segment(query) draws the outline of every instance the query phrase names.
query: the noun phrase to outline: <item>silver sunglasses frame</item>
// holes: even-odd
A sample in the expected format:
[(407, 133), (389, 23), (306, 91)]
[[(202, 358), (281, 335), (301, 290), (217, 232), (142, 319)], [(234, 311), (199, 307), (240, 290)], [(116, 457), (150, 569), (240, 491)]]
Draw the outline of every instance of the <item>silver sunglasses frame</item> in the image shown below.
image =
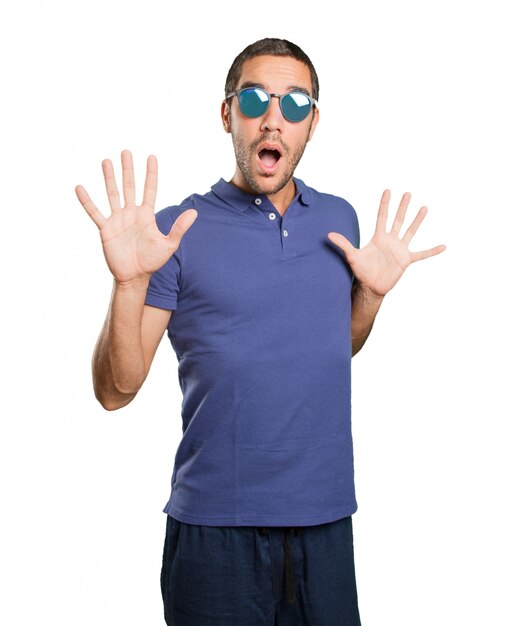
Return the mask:
[[(239, 90), (233, 91), (226, 96), (226, 100), (229, 100), (232, 96), (237, 96), (240, 110), (244, 116), (254, 119), (266, 113), (271, 103), (273, 97), (277, 97), (279, 99), (281, 111), (284, 118), (292, 123), (298, 123), (307, 119), (310, 112), (301, 120), (291, 120), (287, 118), (283, 110), (282, 101), (284, 97), (294, 94), (299, 94), (304, 96), (309, 99), (311, 106), (317, 107), (318, 101), (310, 96), (306, 93), (296, 90), (282, 94), (270, 93), (260, 87), (246, 87)], [(241, 93), (248, 90), (258, 90), (265, 94), (269, 97), (268, 103), (264, 113), (257, 116), (250, 116), (243, 112), (240, 106), (240, 102), (239, 97)]]

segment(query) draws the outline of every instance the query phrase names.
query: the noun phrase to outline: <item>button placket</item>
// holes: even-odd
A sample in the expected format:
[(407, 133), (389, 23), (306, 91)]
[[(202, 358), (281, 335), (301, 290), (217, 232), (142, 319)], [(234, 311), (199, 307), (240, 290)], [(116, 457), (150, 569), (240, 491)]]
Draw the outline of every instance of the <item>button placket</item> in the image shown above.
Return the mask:
[(287, 224), (288, 215), (280, 215), (274, 206), (267, 199), (263, 199), (259, 197), (255, 197), (253, 201), (256, 207), (259, 208), (273, 228), (279, 233), (279, 241), (281, 245), (281, 250), (283, 255), (292, 256), (297, 253), (293, 250), (293, 242), (289, 234), (291, 232), (291, 226)]
[(256, 197), (253, 201), (257, 208), (259, 208), (273, 228), (277, 231), (278, 233), (281, 225), (281, 217), (278, 213), (273, 205), (266, 200), (264, 200), (260, 197)]
[(289, 233), (291, 232), (291, 228), (286, 222), (286, 217), (284, 217), (282, 221), (281, 228), (281, 243), (284, 253), (291, 252), (292, 250), (292, 242)]

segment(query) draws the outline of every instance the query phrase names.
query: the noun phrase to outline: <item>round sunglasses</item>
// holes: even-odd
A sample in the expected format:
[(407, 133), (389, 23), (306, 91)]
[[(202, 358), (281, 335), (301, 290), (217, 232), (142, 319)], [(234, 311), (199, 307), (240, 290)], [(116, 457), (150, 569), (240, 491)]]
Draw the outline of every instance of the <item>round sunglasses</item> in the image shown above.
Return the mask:
[(243, 115), (252, 118), (260, 117), (266, 112), (271, 102), (271, 98), (275, 97), (279, 98), (280, 108), (285, 119), (291, 122), (300, 122), (304, 120), (310, 112), (313, 105), (317, 105), (317, 101), (304, 93), (296, 91), (290, 92), (283, 95), (279, 94), (269, 93), (258, 87), (249, 87), (232, 92), (226, 96), (227, 101), (233, 96), (237, 96), (240, 109)]

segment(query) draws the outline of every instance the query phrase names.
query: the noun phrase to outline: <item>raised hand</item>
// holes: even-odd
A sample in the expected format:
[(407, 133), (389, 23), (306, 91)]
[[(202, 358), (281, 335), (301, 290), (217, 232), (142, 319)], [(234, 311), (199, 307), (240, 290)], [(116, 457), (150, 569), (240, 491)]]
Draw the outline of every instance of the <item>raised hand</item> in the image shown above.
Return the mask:
[(123, 283), (139, 278), (148, 277), (162, 266), (177, 249), (183, 236), (197, 217), (197, 211), (193, 209), (185, 210), (175, 222), (167, 237), (161, 233), (156, 223), (154, 213), (158, 174), (156, 157), (152, 155), (148, 157), (143, 199), (142, 205), (136, 205), (134, 172), (132, 154), (125, 149), (121, 154), (124, 203), (121, 207), (120, 194), (116, 184), (112, 162), (107, 159), (103, 161), (102, 166), (107, 193), (112, 213), (107, 219), (94, 204), (85, 189), (79, 184), (75, 189), (77, 197), (87, 213), (99, 228), (105, 258), (111, 272), (118, 282)]
[(360, 287), (364, 288), (377, 296), (384, 296), (398, 281), (408, 266), (413, 262), (436, 255), (444, 251), (447, 246), (441, 245), (419, 252), (410, 252), (408, 248), (410, 242), (427, 214), (427, 207), (421, 207), (413, 221), (401, 238), (399, 234), (403, 224), (411, 194), (407, 192), (403, 195), (390, 232), (386, 230), (390, 194), (390, 190), (385, 190), (382, 196), (378, 214), (375, 232), (370, 242), (364, 247), (360, 249), (355, 248), (347, 238), (339, 233), (333, 232), (328, 233), (328, 238), (343, 251), (346, 259)]

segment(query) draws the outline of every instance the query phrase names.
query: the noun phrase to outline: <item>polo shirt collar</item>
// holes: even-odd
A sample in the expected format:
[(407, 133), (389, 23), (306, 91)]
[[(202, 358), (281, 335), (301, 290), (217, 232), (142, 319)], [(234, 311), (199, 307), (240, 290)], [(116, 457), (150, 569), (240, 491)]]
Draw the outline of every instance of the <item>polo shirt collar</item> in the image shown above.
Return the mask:
[[(212, 192), (220, 199), (239, 211), (243, 212), (255, 203), (256, 198), (264, 199), (266, 194), (254, 194), (243, 191), (234, 185), (221, 178), (218, 182), (211, 187)], [(310, 204), (309, 191), (303, 181), (294, 177), (293, 179), (296, 186), (296, 193), (294, 201), (298, 200), (303, 204), (308, 206)]]

